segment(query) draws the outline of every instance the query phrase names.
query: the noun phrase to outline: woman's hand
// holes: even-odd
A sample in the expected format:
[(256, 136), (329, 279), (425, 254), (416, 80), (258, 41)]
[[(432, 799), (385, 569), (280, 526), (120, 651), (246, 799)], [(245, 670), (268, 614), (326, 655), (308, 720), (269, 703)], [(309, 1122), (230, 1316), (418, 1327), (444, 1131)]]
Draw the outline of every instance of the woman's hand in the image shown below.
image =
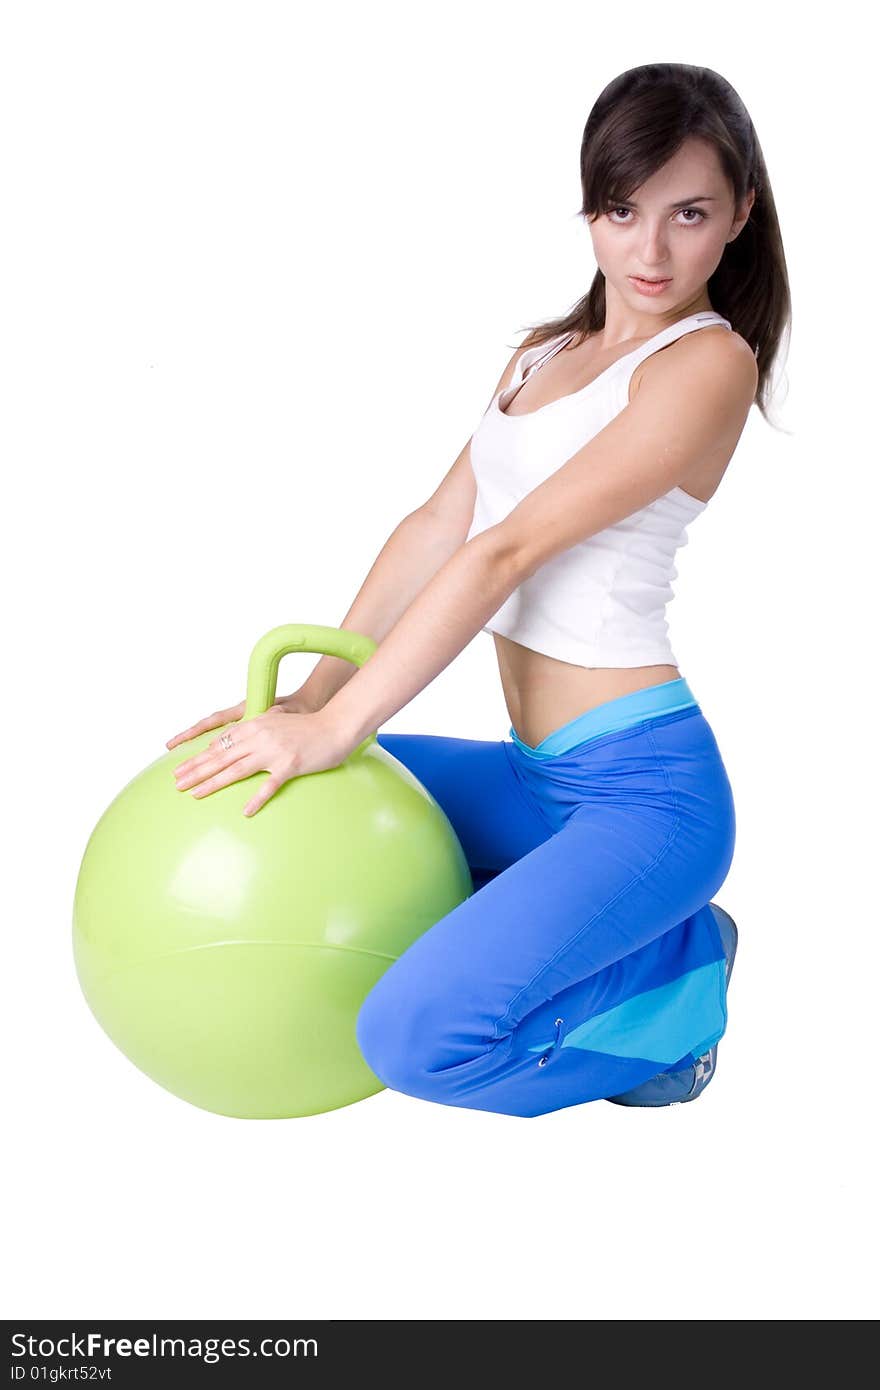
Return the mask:
[(271, 709), (223, 733), (200, 753), (176, 766), (174, 772), (179, 791), (197, 787), (192, 796), (199, 798), (262, 770), (270, 774), (243, 810), (248, 817), (261, 808), (282, 785), (292, 778), (330, 769), (340, 765), (356, 745), (343, 735), (323, 711), (295, 713), (276, 703)]
[[(247, 702), (243, 699), (238, 705), (218, 711), (205, 717), (193, 726), (174, 736), (166, 742), (166, 748), (171, 749), (181, 743), (187, 742), (204, 732), (240, 720), (243, 716)], [(310, 713), (315, 711), (315, 707), (304, 694), (304, 686), (289, 696), (276, 698), (272, 708), (279, 707), (295, 713)]]

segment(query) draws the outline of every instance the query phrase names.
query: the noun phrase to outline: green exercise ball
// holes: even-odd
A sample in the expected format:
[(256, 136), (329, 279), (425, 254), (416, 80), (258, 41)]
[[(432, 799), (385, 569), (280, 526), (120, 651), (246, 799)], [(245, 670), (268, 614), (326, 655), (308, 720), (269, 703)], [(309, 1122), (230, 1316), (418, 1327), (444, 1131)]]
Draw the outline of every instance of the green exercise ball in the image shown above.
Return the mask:
[[(221, 735), (217, 728), (165, 753), (131, 781), (103, 813), (87, 844), (75, 887), (73, 937), (76, 972), (89, 1007), (110, 1039), (143, 1072), (176, 1096), (208, 1111), (239, 1118), (278, 1118), (311, 1115), (351, 1104), (384, 1089), (358, 1048), (354, 1026), (362, 1001), (386, 969), (426, 930), (470, 895), (474, 887), (463, 851), (447, 816), (421, 783), (370, 734), (338, 767), (288, 780), (251, 818), (242, 813), (266, 772), (257, 773), (199, 799), (177, 788), (172, 769)], [(244, 720), (258, 716), (274, 704), (279, 660), (288, 652), (321, 652), (363, 665), (377, 647), (370, 638), (335, 628), (292, 624), (275, 628), (258, 641), (250, 659)]]

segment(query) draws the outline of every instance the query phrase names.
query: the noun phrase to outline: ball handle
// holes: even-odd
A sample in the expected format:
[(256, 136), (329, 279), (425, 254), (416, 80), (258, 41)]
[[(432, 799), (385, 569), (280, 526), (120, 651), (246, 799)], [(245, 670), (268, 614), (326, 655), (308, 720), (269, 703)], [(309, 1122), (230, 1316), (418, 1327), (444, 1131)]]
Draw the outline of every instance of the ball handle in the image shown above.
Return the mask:
[[(292, 623), (282, 625), (272, 629), (259, 639), (252, 651), (248, 669), (246, 702), (242, 721), (264, 714), (273, 704), (276, 698), (278, 670), (281, 659), (287, 654), (295, 652), (309, 652), (333, 656), (349, 661), (360, 667), (370, 658), (378, 644), (368, 636), (329, 626)], [(359, 746), (360, 750), (377, 738), (374, 731)]]

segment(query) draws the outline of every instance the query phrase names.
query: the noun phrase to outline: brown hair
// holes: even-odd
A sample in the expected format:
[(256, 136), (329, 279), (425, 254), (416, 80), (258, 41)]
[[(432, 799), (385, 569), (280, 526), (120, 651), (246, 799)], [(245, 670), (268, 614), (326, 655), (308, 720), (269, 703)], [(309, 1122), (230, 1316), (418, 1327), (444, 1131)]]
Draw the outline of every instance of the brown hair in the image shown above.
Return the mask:
[[(750, 345), (756, 356), (759, 378), (754, 401), (770, 425), (766, 407), (772, 393), (770, 378), (784, 332), (790, 333), (791, 307), (787, 270), (775, 205), (760, 145), (748, 112), (736, 91), (720, 74), (706, 67), (674, 63), (653, 63), (629, 69), (608, 83), (592, 107), (583, 133), (580, 156), (582, 195), (581, 217), (595, 217), (628, 197), (675, 154), (686, 138), (698, 137), (713, 143), (738, 205), (753, 186), (756, 195), (747, 222), (733, 241), (728, 243), (707, 288), (713, 306)], [(569, 331), (585, 337), (602, 329), (605, 319), (605, 277), (598, 268), (588, 291), (565, 316), (533, 326), (519, 347), (532, 347)]]

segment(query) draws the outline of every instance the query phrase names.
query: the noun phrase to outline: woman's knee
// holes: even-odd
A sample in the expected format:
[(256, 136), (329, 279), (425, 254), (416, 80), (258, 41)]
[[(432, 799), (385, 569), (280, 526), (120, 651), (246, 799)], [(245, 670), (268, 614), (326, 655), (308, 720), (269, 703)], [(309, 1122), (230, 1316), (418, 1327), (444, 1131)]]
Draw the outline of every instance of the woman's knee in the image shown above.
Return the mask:
[(356, 1019), (356, 1039), (364, 1059), (380, 1080), (393, 1089), (408, 1090), (430, 1060), (425, 1054), (425, 1035), (418, 1025), (419, 1003), (408, 991), (398, 989), (392, 976), (394, 971), (393, 965), (373, 987), (362, 1003)]
[(427, 1099), (441, 1099), (450, 1085), (454, 1086), (463, 1068), (490, 1054), (498, 1040), (494, 1037), (484, 1037), (474, 1019), (460, 1017), (462, 1004), (415, 980), (399, 960), (382, 976), (363, 1001), (356, 1020), (356, 1038), (364, 1059), (380, 1080), (390, 1088)]

